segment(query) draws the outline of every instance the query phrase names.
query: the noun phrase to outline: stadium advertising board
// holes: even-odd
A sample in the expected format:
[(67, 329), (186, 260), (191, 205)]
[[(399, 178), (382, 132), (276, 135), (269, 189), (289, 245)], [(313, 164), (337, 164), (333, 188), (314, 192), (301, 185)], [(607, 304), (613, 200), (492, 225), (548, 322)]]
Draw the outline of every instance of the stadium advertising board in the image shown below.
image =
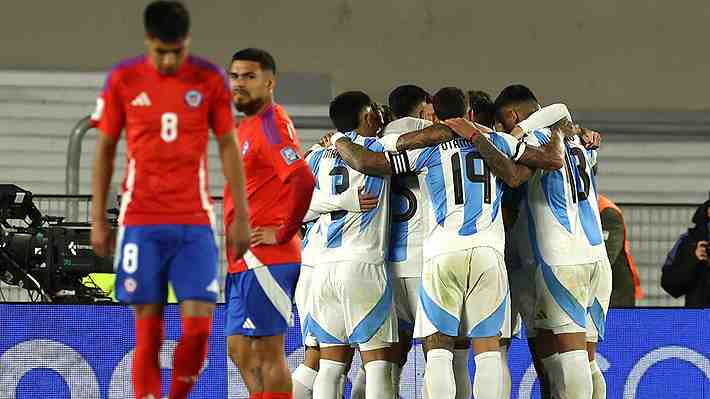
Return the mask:
[[(124, 306), (0, 304), (0, 398), (102, 398), (106, 399), (133, 398), (130, 382), (130, 361), (134, 343), (131, 310)], [(710, 398), (710, 310), (652, 309), (611, 310), (607, 326), (608, 341), (599, 346), (599, 362), (607, 380), (608, 398)], [(219, 306), (215, 315), (208, 359), (192, 398), (247, 398), (246, 389), (235, 368), (226, 355), (226, 344), (222, 334), (224, 323), (224, 308)], [(525, 344), (522, 340), (514, 340), (510, 356), (514, 399), (538, 397), (535, 376)], [(423, 356), (419, 347), (410, 354), (410, 361), (403, 374), (400, 396), (407, 399), (419, 398), (424, 368)], [(167, 393), (167, 379), (180, 327), (176, 306), (168, 308), (166, 340), (160, 353), (164, 379), (163, 394)], [(293, 370), (303, 356), (299, 332), (295, 327), (289, 333), (286, 346), (290, 365)]]

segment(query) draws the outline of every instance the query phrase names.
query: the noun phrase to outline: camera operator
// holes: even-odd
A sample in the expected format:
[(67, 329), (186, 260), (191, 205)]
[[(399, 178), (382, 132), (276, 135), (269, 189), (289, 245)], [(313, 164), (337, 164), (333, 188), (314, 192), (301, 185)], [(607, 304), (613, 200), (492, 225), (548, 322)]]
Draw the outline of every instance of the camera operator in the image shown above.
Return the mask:
[(694, 308), (705, 307), (710, 307), (710, 266), (708, 262), (708, 241), (710, 241), (710, 199), (697, 209), (692, 220), (694, 226), (688, 230), (687, 235), (681, 238), (669, 255), (669, 259), (663, 269), (661, 285), (670, 295), (677, 297), (685, 294), (685, 306)]

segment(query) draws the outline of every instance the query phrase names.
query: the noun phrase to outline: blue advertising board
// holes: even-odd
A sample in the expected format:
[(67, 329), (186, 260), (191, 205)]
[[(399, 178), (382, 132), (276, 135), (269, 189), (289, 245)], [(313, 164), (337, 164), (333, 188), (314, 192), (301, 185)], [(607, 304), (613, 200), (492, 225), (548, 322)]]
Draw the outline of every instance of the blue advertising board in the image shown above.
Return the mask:
[[(130, 380), (131, 360), (134, 343), (133, 321), (130, 308), (118, 305), (76, 305), (0, 304), (0, 399), (52, 398), (73, 399), (97, 399), (133, 398)], [(599, 345), (599, 362), (607, 381), (607, 398), (676, 398), (693, 399), (710, 398), (710, 310), (660, 309), (610, 310), (607, 326), (607, 341)], [(226, 343), (222, 334), (224, 323), (224, 307), (217, 307), (207, 362), (191, 398), (248, 398), (247, 391), (236, 369), (226, 354)], [(513, 382), (513, 398), (525, 399), (538, 397), (536, 381), (525, 342), (514, 339), (510, 355), (510, 365)], [(168, 306), (166, 321), (166, 338), (160, 357), (163, 370), (163, 394), (167, 395), (167, 386), (172, 357), (180, 331), (177, 306)], [(416, 347), (403, 373), (400, 397), (408, 399), (419, 398), (425, 362), (420, 347)], [(289, 332), (286, 349), (290, 367), (295, 368), (304, 354), (298, 330), (296, 326)], [(359, 367), (354, 365), (351, 377)]]

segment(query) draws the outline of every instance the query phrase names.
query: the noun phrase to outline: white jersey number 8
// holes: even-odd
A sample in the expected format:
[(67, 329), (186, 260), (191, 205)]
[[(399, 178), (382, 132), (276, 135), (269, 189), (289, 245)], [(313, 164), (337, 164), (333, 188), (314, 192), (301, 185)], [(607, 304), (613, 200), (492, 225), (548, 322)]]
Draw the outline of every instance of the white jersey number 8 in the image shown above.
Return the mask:
[(172, 142), (176, 140), (178, 135), (178, 118), (176, 113), (169, 112), (162, 114), (161, 119), (161, 137), (164, 141), (168, 143)]

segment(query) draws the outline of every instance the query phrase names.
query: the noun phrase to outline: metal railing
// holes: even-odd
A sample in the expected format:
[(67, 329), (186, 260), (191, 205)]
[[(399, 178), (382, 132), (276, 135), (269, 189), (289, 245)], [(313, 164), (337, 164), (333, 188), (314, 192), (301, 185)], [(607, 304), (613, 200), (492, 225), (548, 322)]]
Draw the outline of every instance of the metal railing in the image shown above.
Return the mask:
[(692, 215), (699, 205), (677, 204), (634, 204), (628, 203), (619, 205), (624, 213), (624, 220), (627, 226), (627, 232), (632, 256), (637, 264), (640, 279), (645, 295), (643, 299), (637, 301), (637, 306), (683, 306), (685, 298), (674, 299), (664, 291), (660, 286), (662, 266), (668, 253), (680, 235), (690, 227)]
[[(77, 122), (70, 132), (67, 153), (67, 160), (65, 172), (65, 194), (69, 196), (74, 196), (79, 194), (80, 186), (80, 173), (82, 146), (83, 141), (89, 131), (94, 127), (90, 116), (86, 116)], [(291, 118), (296, 129), (332, 129), (332, 123), (328, 116), (294, 116)], [(77, 214), (78, 210), (74, 208), (67, 208), (66, 215), (68, 220), (77, 221)]]
[[(624, 212), (632, 254), (637, 264), (643, 290), (645, 294), (644, 298), (637, 302), (638, 306), (656, 306), (660, 307), (683, 306), (683, 298), (675, 299), (668, 295), (660, 286), (661, 268), (667, 254), (680, 235), (687, 230), (691, 222), (691, 218), (698, 205), (682, 204), (618, 204)], [(91, 196), (35, 195), (33, 200), (44, 215), (57, 216), (68, 216), (67, 209), (75, 213), (77, 222), (91, 222)], [(223, 203), (221, 197), (213, 197), (213, 206), (217, 221), (216, 232), (220, 249), (220, 282), (224, 282), (227, 267), (224, 248)]]

